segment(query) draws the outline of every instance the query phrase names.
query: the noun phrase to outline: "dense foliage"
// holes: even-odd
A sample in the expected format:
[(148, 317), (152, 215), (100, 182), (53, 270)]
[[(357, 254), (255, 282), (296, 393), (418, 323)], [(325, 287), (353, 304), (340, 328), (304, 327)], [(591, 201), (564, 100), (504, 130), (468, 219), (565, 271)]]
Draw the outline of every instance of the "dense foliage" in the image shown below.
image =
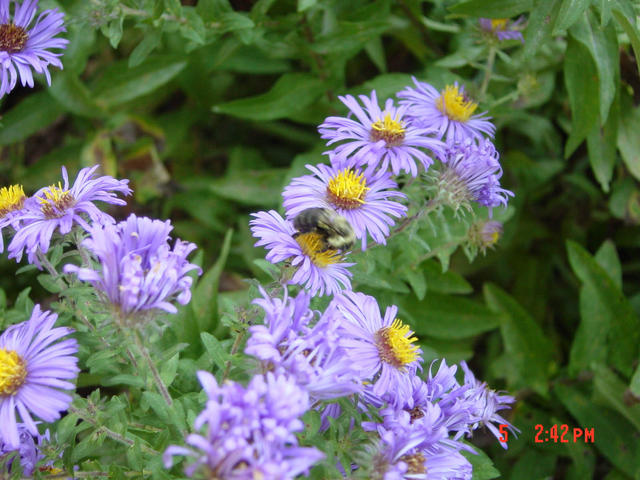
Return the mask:
[[(252, 376), (258, 362), (244, 351), (271, 306), (251, 304), (258, 297), (282, 298), (295, 266), (270, 263), (258, 242), (254, 212), (286, 214), (294, 178), (311, 174), (306, 165), (328, 164), (327, 117), (347, 117), (349, 109), (338, 97), (376, 94), (380, 104), (419, 81), (433, 85), (438, 92), (456, 84), (492, 118), (506, 206), (495, 206), (442, 186), (452, 162), (417, 162), (421, 174), (390, 166), (398, 189), (406, 194), (386, 240), (372, 236), (365, 251), (358, 242), (344, 261), (352, 262), (351, 288), (376, 298), (382, 316), (391, 305), (416, 336), (422, 352), (423, 378), (443, 365), (466, 361), (477, 378), (517, 398), (501, 415), (521, 433), (509, 431), (506, 451), (488, 428), (455, 440), (474, 447), (476, 454), (462, 450), (473, 467), (473, 479), (605, 478), (609, 480), (640, 479), (640, 262), (640, 63), (639, 5), (629, 0), (59, 0), (39, 0), (38, 10), (57, 8), (65, 14), (59, 60), (28, 60), (33, 67), (49, 62), (50, 87), (40, 68), (33, 87), (2, 84), (12, 74), (0, 55), (0, 174), (2, 185), (22, 184), (27, 195), (60, 181), (61, 166), (67, 167), (71, 185), (81, 168), (99, 165), (100, 176), (82, 193), (123, 224), (101, 227), (102, 213), (81, 201), (58, 231), (44, 249), (42, 231), (31, 239), (20, 237), (20, 225), (3, 210), (4, 253), (1, 260), (0, 332), (31, 317), (47, 332), (53, 328), (46, 310), (58, 312), (57, 324), (77, 330), (65, 346), (77, 345), (78, 374), (72, 403), (60, 421), (43, 421), (38, 475), (181, 478), (189, 460), (167, 467), (162, 453), (178, 454), (209, 396), (236, 407), (247, 391), (280, 405), (293, 417), (284, 419), (303, 451), (286, 450), (285, 458), (306, 458), (312, 479), (337, 478), (354, 464), (353, 478), (376, 478), (376, 428), (361, 428), (386, 416), (342, 397), (338, 402), (342, 415), (330, 421), (295, 400), (302, 395), (288, 378)], [(123, 258), (137, 259), (137, 236), (157, 237), (158, 250), (145, 253), (128, 278), (142, 278), (159, 260), (169, 265), (149, 288), (171, 292), (171, 302), (133, 299), (108, 278), (98, 278), (90, 267), (110, 262), (109, 244)], [(348, 310), (349, 296), (331, 304), (331, 295), (296, 296), (302, 282), (288, 288), (290, 297), (326, 313)], [(0, 455), (0, 477), (20, 474), (16, 452)], [(76, 363), (66, 356), (56, 368), (60, 382), (76, 377)], [(0, 24), (0, 54), (8, 51), (8, 28)], [(461, 385), (473, 385), (464, 362), (457, 375)], [(594, 432), (594, 439), (573, 437), (574, 429)], [(104, 308), (105, 302), (119, 305), (121, 316)], [(199, 425), (215, 425), (211, 412)], [(289, 393), (275, 399), (271, 389)], [(267, 355), (254, 345), (254, 356)], [(9, 396), (0, 388), (0, 403)]]

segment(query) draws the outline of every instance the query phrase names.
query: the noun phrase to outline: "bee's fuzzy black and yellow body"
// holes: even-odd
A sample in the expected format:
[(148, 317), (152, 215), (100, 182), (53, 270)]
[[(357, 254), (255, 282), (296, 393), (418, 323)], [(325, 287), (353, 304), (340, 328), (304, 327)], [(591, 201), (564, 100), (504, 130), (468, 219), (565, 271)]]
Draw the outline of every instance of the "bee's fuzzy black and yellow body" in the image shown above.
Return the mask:
[(333, 210), (328, 208), (310, 208), (303, 211), (294, 218), (293, 223), (297, 232), (294, 236), (304, 233), (316, 233), (320, 235), (324, 245), (320, 252), (323, 252), (331, 249), (343, 251), (350, 250), (355, 243), (356, 237), (352, 227), (346, 219)]

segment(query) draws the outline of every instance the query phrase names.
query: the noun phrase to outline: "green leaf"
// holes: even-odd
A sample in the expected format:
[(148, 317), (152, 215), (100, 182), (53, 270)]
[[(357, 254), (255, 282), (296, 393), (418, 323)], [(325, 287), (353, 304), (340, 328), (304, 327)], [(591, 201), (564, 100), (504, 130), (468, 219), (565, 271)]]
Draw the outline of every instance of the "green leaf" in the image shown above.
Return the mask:
[(156, 56), (133, 68), (129, 69), (125, 61), (116, 62), (104, 75), (96, 85), (94, 89), (97, 103), (111, 108), (152, 92), (170, 81), (184, 69), (187, 63), (184, 59), (174, 56)]
[(297, 10), (299, 13), (307, 10), (311, 8), (316, 5), (318, 0), (298, 0), (297, 5)]
[(618, 288), (622, 290), (622, 267), (613, 241), (608, 239), (604, 241), (596, 253), (594, 258), (601, 267), (606, 270), (608, 274)]
[(427, 290), (427, 284), (424, 275), (422, 271), (416, 270), (409, 268), (407, 268), (402, 271), (402, 276), (409, 284), (419, 300), (423, 300)]
[(83, 117), (95, 118), (104, 116), (104, 112), (96, 103), (93, 99), (91, 93), (75, 73), (65, 70), (53, 75), (52, 85), (46, 90), (60, 105), (64, 107), (67, 111)]
[(461, 450), (462, 455), (467, 459), (472, 466), (473, 472), (472, 480), (489, 480), (500, 477), (500, 472), (495, 468), (492, 460), (481, 450), (474, 446), (474, 454), (465, 450)]
[(570, 156), (591, 131), (599, 116), (599, 98), (598, 75), (596, 67), (589, 51), (584, 45), (573, 38), (569, 36), (564, 64), (564, 74), (566, 87), (568, 92), (572, 115), (571, 133), (565, 147), (564, 157)]
[(233, 230), (229, 229), (226, 233), (221, 250), (217, 259), (213, 266), (208, 270), (198, 282), (193, 294), (192, 303), (194, 312), (199, 324), (198, 329), (205, 332), (212, 330), (218, 315), (217, 301), (220, 278), (228, 257), (231, 245), (231, 241), (233, 234)]
[[(612, 13), (617, 22), (623, 29), (629, 38), (636, 58), (640, 58), (640, 35), (635, 26), (629, 19), (636, 18), (632, 8), (633, 7), (629, 7), (630, 12), (625, 12), (624, 4), (617, 2), (612, 10)], [(636, 62), (636, 66), (640, 74), (640, 62)]]
[(206, 332), (201, 332), (200, 337), (206, 350), (210, 356), (214, 364), (222, 371), (226, 368), (226, 363), (230, 358), (229, 354), (224, 350), (224, 348), (217, 338), (210, 334)]
[(49, 96), (45, 91), (31, 94), (17, 105), (3, 115), (0, 127), (0, 146), (18, 142), (25, 139), (54, 122), (64, 111), (62, 107), (56, 102), (52, 102)]
[(594, 430), (594, 446), (615, 466), (633, 478), (640, 478), (640, 465), (637, 460), (640, 456), (640, 439), (637, 434), (637, 430), (621, 415), (610, 409), (596, 404), (582, 392), (558, 382), (554, 389), (556, 397), (579, 422), (581, 427)]
[[(583, 247), (573, 241), (567, 241), (567, 249), (570, 263), (575, 273), (584, 285), (581, 294), (581, 324), (572, 349), (572, 361), (569, 366), (575, 373), (578, 367), (584, 368), (591, 358), (586, 349), (594, 348), (588, 345), (590, 338), (592, 343), (597, 342), (600, 353), (595, 357), (601, 361), (602, 349), (608, 350), (607, 359), (620, 371), (630, 377), (632, 363), (638, 356), (640, 344), (640, 321), (627, 300), (608, 274)], [(582, 334), (582, 345), (580, 351), (574, 353), (578, 339), (578, 334)], [(601, 345), (605, 338), (608, 346)]]
[(438, 294), (429, 292), (421, 302), (412, 296), (406, 296), (399, 300), (399, 305), (402, 315), (406, 316), (411, 322), (413, 328), (418, 335), (427, 335), (431, 337), (443, 339), (460, 339), (472, 337), (499, 327), (499, 317), (482, 304), (468, 299), (456, 296)]
[(538, 1), (535, 7), (531, 13), (524, 34), (525, 41), (522, 53), (522, 59), (523, 63), (528, 61), (533, 55), (551, 36), (552, 24), (551, 19), (555, 18), (560, 7), (562, 0), (546, 0), (544, 1)]
[(613, 175), (613, 172), (616, 161), (616, 140), (618, 136), (619, 116), (619, 100), (616, 98), (611, 108), (608, 119), (605, 125), (601, 127), (598, 121), (596, 122), (587, 137), (587, 146), (590, 164), (596, 178), (600, 184), (603, 191), (608, 193), (610, 189), (609, 185)]
[(555, 36), (561, 35), (563, 31), (571, 27), (580, 17), (587, 8), (591, 2), (591, 0), (563, 0), (555, 21), (552, 35)]
[(312, 103), (325, 91), (321, 81), (314, 76), (306, 73), (290, 73), (282, 75), (269, 92), (257, 96), (239, 99), (212, 107), (214, 112), (228, 114), (236, 117), (258, 121), (271, 120), (286, 118), (290, 115), (303, 109)]
[(460, 3), (448, 8), (450, 11), (457, 14), (463, 14), (476, 17), (495, 18), (502, 18), (511, 17), (524, 12), (532, 10), (534, 4), (534, 0), (472, 0)]
[(619, 83), (619, 68), (617, 36), (615, 27), (612, 23), (603, 29), (594, 15), (590, 10), (581, 16), (578, 22), (571, 28), (570, 33), (572, 37), (581, 43), (588, 49), (595, 64), (598, 74), (598, 79), (600, 106), (600, 124), (604, 125), (608, 118), (609, 110), (616, 95), (616, 90)]
[(139, 65), (160, 45), (161, 37), (161, 33), (159, 30), (151, 29), (147, 29), (142, 40), (130, 54), (128, 63), (129, 69)]
[(640, 397), (640, 364), (636, 369), (631, 379), (630, 386), (630, 390), (636, 397)]
[(505, 347), (506, 355), (512, 367), (509, 380), (512, 388), (530, 388), (546, 397), (548, 389), (548, 379), (555, 367), (551, 343), (540, 327), (534, 320), (516, 301), (500, 288), (491, 284), (485, 284), (484, 289), (485, 299), (491, 310), (496, 313), (500, 321), (500, 329)]
[(626, 398), (627, 385), (622, 381), (609, 369), (601, 365), (595, 367), (594, 385), (594, 391), (603, 401), (597, 403), (604, 403), (622, 415), (635, 426), (638, 431), (640, 431), (640, 404), (630, 402), (627, 405)]
[(617, 138), (617, 145), (624, 163), (631, 174), (638, 180), (640, 180), (640, 135), (637, 134), (640, 130), (640, 107), (634, 107), (631, 98), (627, 95), (622, 95), (621, 102), (622, 106)]

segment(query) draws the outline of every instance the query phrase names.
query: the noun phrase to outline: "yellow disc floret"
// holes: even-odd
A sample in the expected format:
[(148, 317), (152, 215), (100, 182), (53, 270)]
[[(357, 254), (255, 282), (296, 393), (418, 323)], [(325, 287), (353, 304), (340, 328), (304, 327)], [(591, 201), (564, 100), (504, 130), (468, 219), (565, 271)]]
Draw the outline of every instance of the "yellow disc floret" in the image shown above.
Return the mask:
[(47, 218), (56, 218), (62, 216), (68, 208), (72, 206), (75, 201), (69, 190), (64, 190), (60, 182), (56, 185), (52, 185), (43, 191), (44, 198), (38, 197), (42, 211)]
[(21, 209), (23, 206), (26, 198), (22, 185), (12, 185), (12, 186), (0, 188), (0, 217), (6, 216), (9, 212)]
[(327, 192), (328, 200), (334, 205), (339, 208), (346, 209), (354, 209), (359, 207), (364, 204), (367, 191), (371, 189), (365, 185), (367, 185), (366, 179), (363, 174), (357, 175), (353, 169), (344, 169), (329, 180), (327, 187)]
[(436, 105), (439, 111), (446, 115), (450, 119), (454, 121), (467, 122), (476, 109), (478, 105), (461, 92), (457, 86), (449, 84), (436, 100)]
[(25, 381), (27, 373), (26, 367), (26, 363), (23, 358), (14, 351), (0, 348), (0, 397), (7, 396), (15, 394)]
[(390, 114), (386, 113), (383, 119), (378, 120), (372, 124), (371, 135), (372, 140), (376, 141), (383, 140), (385, 141), (387, 147), (397, 146), (401, 145), (405, 137), (405, 129), (403, 123), (397, 119), (392, 119)]
[(381, 360), (399, 369), (404, 367), (404, 366), (417, 360), (419, 355), (419, 347), (412, 344), (418, 340), (412, 333), (408, 325), (404, 325), (399, 319), (395, 319), (391, 326), (379, 330), (376, 335), (376, 341)]
[(491, 19), (491, 27), (492, 31), (502, 31), (506, 29), (508, 20), (507, 18), (503, 18), (499, 19)]
[(297, 242), (300, 246), (304, 254), (308, 256), (315, 265), (321, 268), (327, 267), (329, 265), (337, 263), (342, 260), (342, 256), (337, 253), (337, 251), (332, 249), (324, 250), (325, 242), (320, 234), (313, 232), (298, 234), (295, 238)]

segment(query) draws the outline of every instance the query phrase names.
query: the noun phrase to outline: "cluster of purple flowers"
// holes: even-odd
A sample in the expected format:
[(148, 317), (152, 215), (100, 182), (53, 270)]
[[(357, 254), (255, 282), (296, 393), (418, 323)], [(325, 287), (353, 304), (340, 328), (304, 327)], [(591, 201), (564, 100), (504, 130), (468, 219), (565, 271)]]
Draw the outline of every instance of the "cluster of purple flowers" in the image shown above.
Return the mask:
[(329, 116), (319, 127), (320, 136), (334, 149), (326, 152), (330, 164), (307, 165), (310, 174), (293, 179), (283, 192), (284, 217), (275, 211), (256, 213), (250, 223), (253, 235), (259, 239), (255, 246), (265, 246), (269, 251), (266, 258), (273, 263), (287, 261), (296, 271), (287, 281), (303, 286), (313, 295), (335, 294), (351, 288), (349, 263), (344, 260), (347, 253), (323, 244), (322, 234), (314, 232), (295, 232), (294, 219), (308, 209), (328, 209), (343, 217), (350, 225), (363, 250), (367, 248), (369, 236), (376, 244), (384, 245), (396, 221), (407, 214), (406, 196), (400, 191), (394, 177), (404, 172), (414, 178), (425, 171), (426, 189), (438, 204), (470, 210), (472, 202), (488, 207), (490, 216), (493, 207), (506, 206), (512, 192), (501, 187), (502, 168), (499, 162), (499, 155), (490, 139), (495, 134), (495, 127), (486, 113), (475, 113), (478, 105), (457, 82), (439, 91), (431, 85), (414, 79), (415, 87), (408, 87), (397, 93), (399, 104), (388, 98), (381, 109), (375, 90), (370, 96), (360, 95), (358, 99), (349, 95), (339, 98), (350, 111), (347, 117)]
[(199, 371), (198, 377), (208, 398), (205, 408), (195, 420), (195, 430), (204, 430), (203, 434), (190, 434), (186, 441), (192, 448), (176, 446), (169, 447), (164, 454), (165, 465), (169, 468), (172, 464), (172, 457), (177, 455), (193, 457), (193, 463), (187, 467), (186, 472), (190, 477), (198, 469), (204, 469), (206, 478), (247, 480), (256, 479), (274, 479), (289, 480), (306, 471), (315, 463), (324, 457), (323, 453), (314, 448), (299, 447), (295, 433), (304, 429), (304, 424), (299, 418), (309, 407), (309, 397), (306, 391), (298, 386), (291, 378), (275, 373), (254, 376), (246, 388), (234, 382), (228, 382), (220, 386), (212, 375), (207, 372)]
[[(39, 190), (31, 197), (25, 196), (22, 186), (16, 185), (0, 189), (0, 231), (7, 229), (13, 236), (8, 246), (9, 256), (19, 261), (26, 250), (28, 262), (41, 266), (51, 245), (54, 234), (68, 235), (76, 225), (80, 232), (89, 235), (79, 246), (95, 256), (96, 264), (87, 255), (84, 266), (65, 265), (64, 272), (77, 274), (78, 278), (93, 285), (105, 304), (111, 305), (121, 318), (131, 320), (141, 313), (157, 310), (175, 313), (174, 301), (184, 305), (190, 300), (192, 279), (187, 273), (200, 268), (185, 259), (195, 248), (194, 244), (176, 240), (172, 248), (169, 242), (170, 223), (131, 215), (126, 221), (118, 223), (95, 205), (96, 201), (122, 206), (126, 202), (116, 196), (118, 192), (129, 196), (128, 180), (117, 180), (109, 176), (96, 177), (97, 166), (81, 169), (74, 183), (70, 185), (66, 169), (62, 168), (63, 182)], [(75, 388), (72, 381), (78, 373), (76, 340), (66, 337), (74, 331), (64, 327), (53, 328), (58, 316), (35, 306), (29, 321), (8, 327), (0, 338), (0, 456), (16, 454), (24, 474), (30, 475), (41, 458), (37, 445), (49, 438), (40, 435), (34, 415), (44, 422), (54, 422), (69, 407), (72, 397), (66, 392)], [(0, 242), (0, 252), (5, 245)]]

